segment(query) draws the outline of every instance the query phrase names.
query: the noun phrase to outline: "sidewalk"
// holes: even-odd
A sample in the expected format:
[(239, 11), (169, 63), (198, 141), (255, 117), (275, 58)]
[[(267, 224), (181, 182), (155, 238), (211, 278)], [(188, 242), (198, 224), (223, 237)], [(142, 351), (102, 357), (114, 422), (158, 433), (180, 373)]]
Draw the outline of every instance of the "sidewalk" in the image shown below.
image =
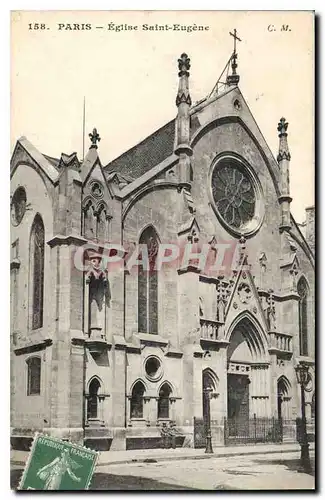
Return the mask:
[[(224, 457), (262, 454), (294, 452), (300, 453), (300, 446), (297, 442), (287, 444), (264, 444), (237, 446), (228, 447), (224, 446), (214, 447), (214, 454), (206, 454), (204, 449), (183, 448), (171, 449), (157, 449), (110, 451), (104, 451), (99, 453), (99, 458), (97, 466), (104, 466), (116, 464), (124, 464), (167, 461), (176, 460), (184, 460), (220, 458)], [(11, 463), (14, 465), (25, 465), (29, 452), (16, 450), (11, 450)], [(310, 451), (314, 451), (314, 444), (311, 444)]]

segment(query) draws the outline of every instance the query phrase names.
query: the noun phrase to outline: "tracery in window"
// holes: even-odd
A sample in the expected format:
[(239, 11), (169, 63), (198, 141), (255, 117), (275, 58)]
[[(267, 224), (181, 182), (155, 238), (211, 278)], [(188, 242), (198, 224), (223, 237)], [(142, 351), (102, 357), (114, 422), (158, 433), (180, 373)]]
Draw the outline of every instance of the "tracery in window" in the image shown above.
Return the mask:
[(251, 179), (243, 167), (237, 162), (232, 159), (222, 159), (212, 173), (212, 194), (218, 211), (226, 223), (232, 227), (239, 229), (247, 224), (254, 216), (256, 199), (254, 187)]

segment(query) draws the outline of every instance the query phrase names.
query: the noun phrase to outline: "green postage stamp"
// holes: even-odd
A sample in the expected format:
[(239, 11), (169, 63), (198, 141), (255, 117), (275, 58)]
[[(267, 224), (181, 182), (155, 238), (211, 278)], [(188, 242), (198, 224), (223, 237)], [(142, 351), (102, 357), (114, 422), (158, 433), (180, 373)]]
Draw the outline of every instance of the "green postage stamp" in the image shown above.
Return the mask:
[(84, 447), (41, 434), (36, 434), (33, 443), (27, 463), (18, 490), (85, 490), (89, 488), (90, 483), (95, 467), (98, 456), (98, 452), (89, 449)]

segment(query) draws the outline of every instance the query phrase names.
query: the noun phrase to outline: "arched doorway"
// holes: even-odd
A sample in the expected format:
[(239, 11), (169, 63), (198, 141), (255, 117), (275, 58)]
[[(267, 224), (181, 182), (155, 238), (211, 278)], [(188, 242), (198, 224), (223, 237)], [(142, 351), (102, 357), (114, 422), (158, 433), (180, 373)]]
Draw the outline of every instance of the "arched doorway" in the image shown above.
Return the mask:
[(230, 429), (232, 434), (237, 434), (240, 432), (245, 432), (249, 425), (249, 419), (254, 417), (263, 417), (267, 416), (267, 403), (269, 396), (268, 370), (269, 368), (266, 342), (261, 333), (255, 325), (255, 322), (245, 315), (233, 328), (229, 337), (229, 345), (227, 349), (227, 417), (230, 424)]
[(289, 418), (288, 411), (288, 403), (290, 399), (290, 391), (291, 387), (290, 383), (286, 377), (282, 376), (278, 379), (277, 386), (277, 415), (279, 420), (285, 419)]
[(210, 403), (208, 397), (210, 398), (212, 394), (217, 392), (218, 379), (214, 373), (211, 369), (207, 368), (202, 373), (202, 401), (203, 415), (203, 419), (206, 424), (209, 419), (211, 410)]
[(89, 387), (89, 394), (87, 404), (87, 420), (92, 419), (97, 419), (99, 418), (98, 409), (98, 393), (100, 388), (100, 384), (99, 379), (95, 378), (90, 382)]
[(169, 418), (170, 406), (170, 398), (172, 391), (171, 387), (168, 383), (164, 383), (160, 389), (159, 393), (158, 404), (158, 419), (167, 419)]

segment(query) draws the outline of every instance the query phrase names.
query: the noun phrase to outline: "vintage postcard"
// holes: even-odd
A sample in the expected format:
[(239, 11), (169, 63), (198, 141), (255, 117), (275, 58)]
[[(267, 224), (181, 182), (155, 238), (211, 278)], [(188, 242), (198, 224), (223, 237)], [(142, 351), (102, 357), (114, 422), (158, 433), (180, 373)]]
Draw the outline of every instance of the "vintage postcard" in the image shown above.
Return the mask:
[(12, 489), (177, 490), (313, 490), (315, 486), (315, 326), (314, 83), (314, 11), (16, 11), (11, 13), (11, 358), (11, 469)]

